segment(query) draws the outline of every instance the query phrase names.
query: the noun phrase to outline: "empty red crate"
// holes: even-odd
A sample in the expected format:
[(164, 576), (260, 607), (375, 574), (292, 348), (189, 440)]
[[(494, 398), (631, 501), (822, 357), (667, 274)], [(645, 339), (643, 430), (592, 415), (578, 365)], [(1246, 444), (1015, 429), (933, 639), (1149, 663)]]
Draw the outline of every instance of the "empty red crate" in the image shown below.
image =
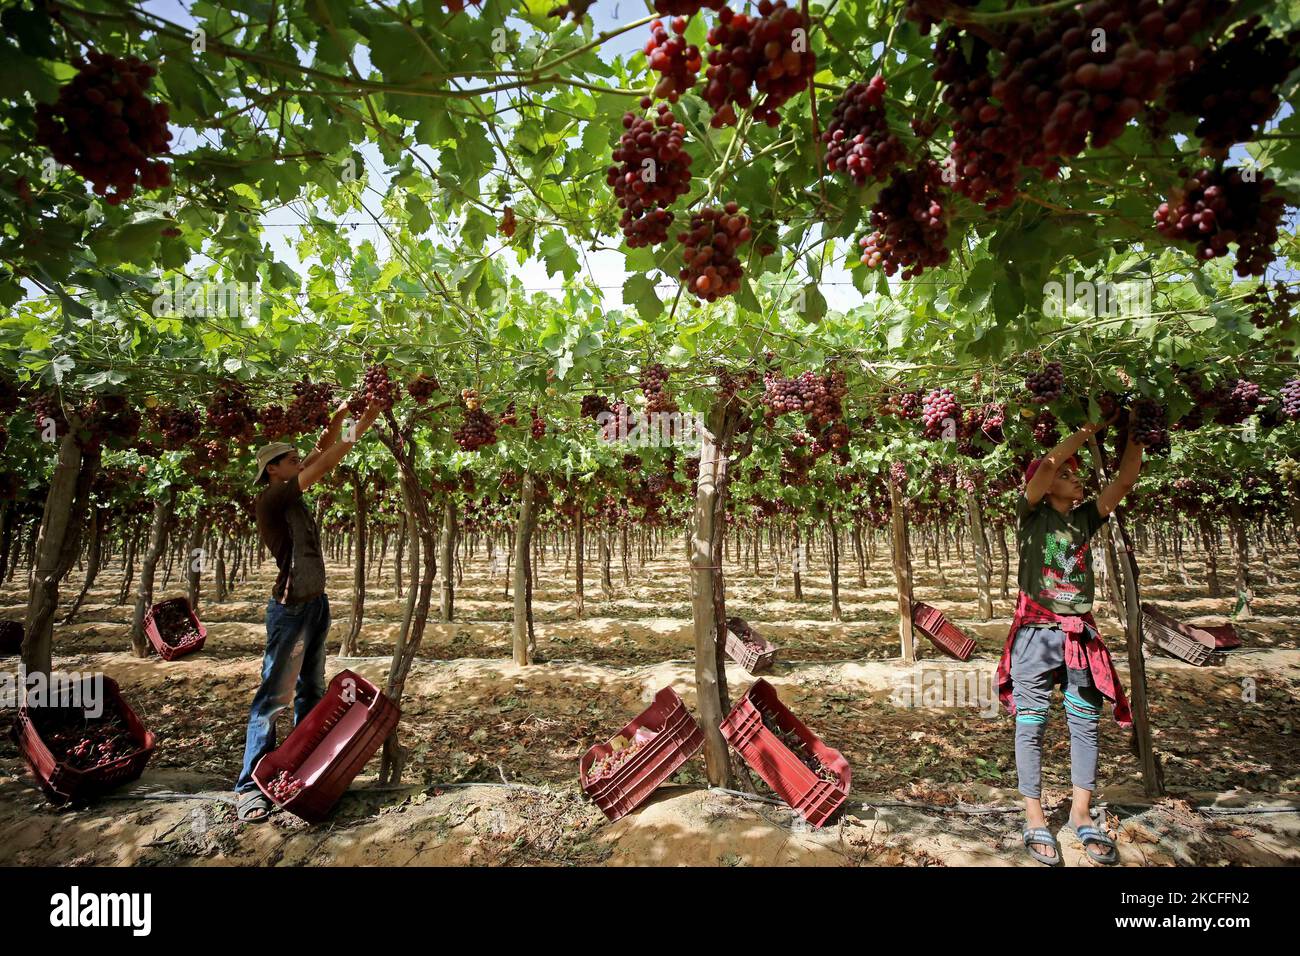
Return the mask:
[[(295, 728), (278, 748), (262, 757), (254, 769), (253, 780), (265, 794), (284, 809), (310, 822), (324, 820), (353, 780), (396, 726), (400, 715), (398, 706), (370, 682), (353, 671), (344, 670), (333, 678), (323, 698)], [(290, 799), (281, 802), (271, 793), (270, 783), (282, 770), (301, 781), (302, 789)]]
[[(721, 731), (728, 742), (769, 786), (813, 827), (821, 827), (845, 801), (851, 785), (851, 768), (840, 752), (826, 745), (782, 703), (772, 685), (761, 679), (753, 684), (721, 724)], [(764, 711), (783, 734), (795, 736), (821, 765), (835, 777), (834, 781), (826, 780), (811, 769), (763, 721)]]
[(1243, 643), (1233, 624), (1226, 623), (1219, 625), (1200, 625), (1195, 628), (1206, 633), (1213, 639), (1213, 647), (1217, 650), (1228, 650), (1241, 647)]
[(915, 603), (913, 607), (913, 623), (919, 629), (943, 652), (961, 661), (969, 660), (975, 647), (975, 642), (954, 625), (937, 609), (924, 603)]
[[(156, 604), (147, 611), (143, 623), (145, 633), (151, 645), (164, 660), (170, 661), (201, 649), (206, 640), (207, 631), (190, 606), (187, 598), (179, 597)], [(176, 621), (187, 621), (194, 630), (177, 640), (171, 633)]]
[(768, 670), (774, 662), (778, 648), (769, 641), (759, 636), (747, 622), (742, 619), (733, 617), (727, 620), (727, 630), (725, 649), (727, 656), (752, 675)]
[(1143, 604), (1141, 608), (1144, 619), (1144, 632), (1147, 639), (1158, 648), (1171, 655), (1197, 666), (1220, 663), (1223, 657), (1214, 653), (1216, 640), (1209, 633), (1181, 622), (1147, 604)]
[[(704, 745), (704, 733), (671, 686), (657, 692), (653, 704), (622, 728), (610, 741), (592, 746), (584, 754), (579, 762), (580, 783), (583, 790), (611, 821), (619, 819), (644, 802), (652, 792), (674, 773)], [(588, 778), (595, 761), (615, 753), (614, 743), (620, 736), (631, 744), (639, 742), (643, 745), (625, 761), (608, 777), (597, 781)]]
[(17, 621), (2, 621), (0, 625), (0, 656), (17, 656), (21, 653), (24, 636), (24, 628), (22, 623)]
[(84, 770), (76, 768), (53, 753), (42, 736), (34, 715), (40, 708), (24, 704), (20, 706), (14, 733), (20, 750), (42, 789), (54, 803), (78, 802), (139, 778), (156, 746), (156, 739), (124, 699), (116, 682), (107, 676), (83, 678), (79, 688), (62, 688), (58, 700), (60, 706), (81, 706), (95, 699), (92, 682), (101, 679), (104, 709), (113, 708), (122, 716), (129, 734), (139, 748), (110, 763)]

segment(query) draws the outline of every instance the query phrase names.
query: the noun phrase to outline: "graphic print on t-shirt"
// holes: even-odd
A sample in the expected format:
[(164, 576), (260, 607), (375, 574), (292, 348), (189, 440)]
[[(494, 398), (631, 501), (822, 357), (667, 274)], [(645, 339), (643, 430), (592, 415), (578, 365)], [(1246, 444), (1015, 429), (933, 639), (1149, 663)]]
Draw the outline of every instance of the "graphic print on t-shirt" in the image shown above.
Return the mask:
[(1089, 544), (1086, 539), (1076, 548), (1072, 548), (1072, 536), (1066, 532), (1056, 531), (1048, 534), (1044, 543), (1041, 592), (1039, 597), (1071, 604), (1087, 600), (1082, 591), (1087, 582), (1087, 567)]

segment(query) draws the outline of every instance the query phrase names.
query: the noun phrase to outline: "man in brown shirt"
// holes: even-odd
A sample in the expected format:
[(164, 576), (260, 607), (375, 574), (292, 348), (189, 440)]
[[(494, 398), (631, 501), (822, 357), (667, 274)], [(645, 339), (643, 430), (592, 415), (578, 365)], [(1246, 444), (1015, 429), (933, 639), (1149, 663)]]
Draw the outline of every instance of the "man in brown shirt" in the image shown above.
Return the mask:
[(358, 421), (344, 432), (347, 403), (339, 406), (313, 452), (303, 461), (294, 447), (279, 441), (263, 447), (257, 454), (257, 483), (266, 485), (254, 504), (259, 535), (276, 560), (278, 572), (266, 612), (267, 643), (263, 659), (262, 682), (252, 704), (247, 730), (243, 767), (235, 787), (239, 819), (252, 822), (266, 819), (273, 805), (252, 780), (257, 761), (276, 746), (276, 718), (293, 701), (295, 725), (317, 704), (325, 692), (324, 664), (331, 611), (325, 591), (326, 575), (317, 525), (303, 498), (303, 492), (335, 467), (378, 416), (378, 407), (368, 408)]

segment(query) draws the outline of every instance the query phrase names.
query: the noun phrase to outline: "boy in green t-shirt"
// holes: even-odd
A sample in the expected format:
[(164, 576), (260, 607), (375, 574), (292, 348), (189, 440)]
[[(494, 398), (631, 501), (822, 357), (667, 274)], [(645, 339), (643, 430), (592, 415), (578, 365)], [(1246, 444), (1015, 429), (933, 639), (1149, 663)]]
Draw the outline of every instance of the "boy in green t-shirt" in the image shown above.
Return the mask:
[(1114, 480), (1094, 499), (1085, 502), (1076, 452), (1104, 426), (1088, 423), (1027, 468), (1024, 494), (1017, 500), (1020, 606), (1036, 607), (1029, 623), (1019, 627), (1008, 647), (1016, 719), (1015, 747), (1020, 790), (1026, 805), (1025, 845), (1034, 858), (1053, 866), (1060, 863), (1059, 846), (1047, 827), (1041, 804), (1041, 760), (1045, 724), (1053, 687), (1059, 682), (1064, 688), (1066, 717), (1070, 735), (1073, 796), (1069, 828), (1078, 835), (1088, 855), (1096, 862), (1113, 863), (1117, 859), (1113, 842), (1091, 823), (1090, 805), (1096, 777), (1098, 726), (1104, 697), (1088, 669), (1065, 667), (1067, 633), (1080, 633), (1093, 605), (1094, 579), (1090, 541), (1109, 515), (1135, 484), (1141, 467), (1142, 445), (1130, 439)]

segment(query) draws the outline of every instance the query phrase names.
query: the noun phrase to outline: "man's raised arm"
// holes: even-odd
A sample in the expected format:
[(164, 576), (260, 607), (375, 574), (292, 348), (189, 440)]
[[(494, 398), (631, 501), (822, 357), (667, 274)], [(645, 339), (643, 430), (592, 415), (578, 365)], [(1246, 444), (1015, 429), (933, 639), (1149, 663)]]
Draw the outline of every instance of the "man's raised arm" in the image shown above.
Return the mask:
[[(341, 439), (337, 436), (324, 450), (318, 448), (310, 457), (298, 476), (299, 487), (304, 491), (332, 470), (342, 459), (376, 419), (380, 412), (378, 404), (368, 407), (354, 427), (354, 433)], [(326, 435), (335, 430), (335, 422), (332, 420), (330, 428)], [(342, 419), (337, 411), (335, 417), (341, 427)], [(346, 412), (346, 406), (342, 406), (339, 412)]]

